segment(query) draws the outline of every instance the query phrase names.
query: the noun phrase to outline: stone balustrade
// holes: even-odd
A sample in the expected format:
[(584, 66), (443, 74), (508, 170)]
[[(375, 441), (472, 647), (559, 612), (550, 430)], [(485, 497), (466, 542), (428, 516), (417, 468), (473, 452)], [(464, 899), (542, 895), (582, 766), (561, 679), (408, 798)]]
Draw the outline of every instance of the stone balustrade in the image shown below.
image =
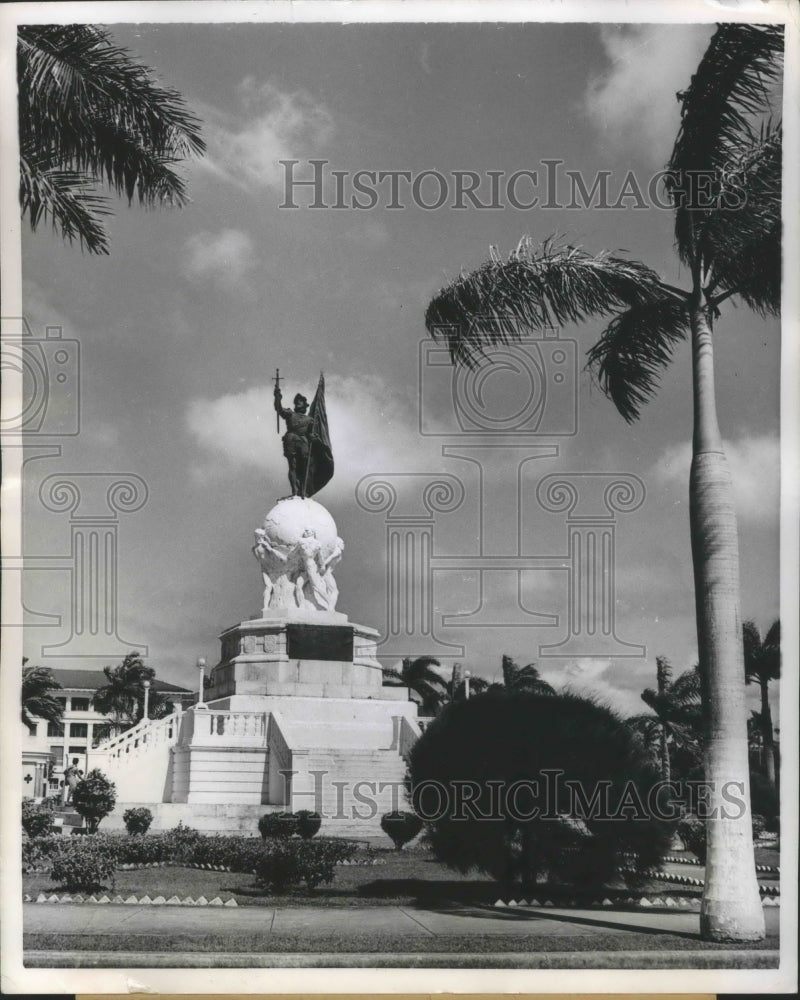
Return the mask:
[(247, 712), (209, 709), (196, 709), (192, 714), (192, 732), (188, 741), (194, 746), (219, 744), (261, 747), (266, 746), (267, 738), (266, 714), (262, 712)]
[(103, 742), (97, 747), (90, 750), (90, 759), (103, 755), (110, 761), (119, 761), (132, 753), (136, 755), (160, 745), (172, 745), (177, 742), (181, 726), (181, 721), (184, 714), (179, 707), (175, 713), (161, 719), (144, 719), (128, 730)]

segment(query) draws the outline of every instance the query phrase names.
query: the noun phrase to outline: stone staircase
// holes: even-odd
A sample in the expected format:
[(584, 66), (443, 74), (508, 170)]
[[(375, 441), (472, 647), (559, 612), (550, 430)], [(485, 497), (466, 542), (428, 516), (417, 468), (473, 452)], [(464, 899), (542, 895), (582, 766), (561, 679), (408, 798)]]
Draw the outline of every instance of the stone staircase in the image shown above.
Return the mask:
[(323, 818), (322, 832), (329, 835), (365, 837), (380, 835), (380, 817), (387, 812), (408, 807), (404, 787), (406, 763), (396, 750), (386, 749), (378, 750), (332, 748), (293, 753), (293, 767), (299, 772), (291, 781), (291, 810), (309, 809), (319, 812)]
[(247, 712), (210, 707), (180, 712), (161, 720), (146, 720), (90, 752), (89, 767), (99, 767), (117, 787), (117, 809), (104, 822), (104, 829), (122, 829), (121, 815), (127, 807), (145, 805), (154, 813), (153, 831), (172, 828), (178, 821), (206, 832), (253, 832), (259, 817), (268, 811), (310, 809), (323, 817), (322, 832), (331, 835), (362, 837), (380, 836), (380, 817), (387, 812), (408, 807), (404, 786), (407, 754), (421, 732), (415, 720), (404, 714), (390, 714), (376, 702), (329, 701), (327, 712), (311, 721), (305, 711), (307, 699), (284, 699), (282, 710)]
[(158, 720), (144, 719), (127, 731), (104, 742), (88, 752), (87, 769), (98, 768), (116, 785), (119, 803), (169, 801), (171, 794), (171, 748), (178, 743), (186, 717), (192, 713), (184, 713), (179, 708), (174, 714)]

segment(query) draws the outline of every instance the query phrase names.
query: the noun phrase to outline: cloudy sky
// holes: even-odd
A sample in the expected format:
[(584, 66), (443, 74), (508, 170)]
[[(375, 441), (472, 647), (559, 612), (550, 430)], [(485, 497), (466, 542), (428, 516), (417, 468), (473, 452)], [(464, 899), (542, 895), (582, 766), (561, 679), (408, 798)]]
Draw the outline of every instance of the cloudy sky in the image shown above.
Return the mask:
[[(462, 481), (466, 500), (456, 512), (436, 514), (436, 555), (504, 554), (516, 546), (516, 450), (506, 464), (487, 454), (483, 529), (477, 502), (477, 465), (442, 452), (459, 441), (420, 435), (420, 405), (442, 409), (445, 389), (420, 399), (419, 353), (426, 303), (444, 282), (484, 261), (492, 244), (507, 253), (525, 233), (538, 240), (556, 232), (593, 250), (623, 250), (653, 266), (668, 282), (687, 284), (673, 254), (670, 213), (629, 199), (617, 209), (425, 209), (411, 203), (393, 211), (383, 193), (374, 209), (309, 209), (306, 189), (298, 190), (296, 210), (285, 209), (281, 159), (298, 159), (298, 176), (309, 177), (308, 159), (327, 159), (329, 170), (473, 172), (539, 170), (548, 158), (588, 177), (608, 170), (613, 193), (631, 170), (642, 188), (668, 158), (679, 119), (675, 93), (686, 86), (710, 36), (711, 26), (475, 25), (115, 25), (114, 38), (182, 94), (203, 122), (209, 154), (184, 166), (193, 202), (182, 210), (146, 211), (115, 202), (110, 257), (90, 257), (44, 228), (23, 238), (24, 311), (36, 336), (57, 325), (81, 348), (80, 435), (61, 439), (61, 455), (28, 464), (24, 553), (49, 557), (70, 552), (69, 517), (43, 508), (38, 489), (46, 475), (73, 472), (134, 473), (148, 484), (147, 504), (119, 518), (119, 650), (147, 647), (149, 661), (163, 679), (194, 685), (196, 656), (218, 662), (218, 633), (260, 608), (260, 575), (249, 547), (265, 513), (288, 489), (271, 403), (271, 376), (279, 365), (287, 392), (313, 392), (319, 370), (325, 370), (337, 476), (317, 498), (329, 508), (347, 545), (339, 573), (340, 607), (353, 620), (386, 630), (386, 568), (384, 515), (365, 512), (355, 501), (355, 486), (365, 474), (446, 472)], [(478, 569), (435, 573), (437, 635), (472, 672), (495, 678), (503, 651), (538, 665), (549, 680), (596, 691), (622, 711), (639, 711), (641, 688), (655, 683), (655, 655), (668, 655), (678, 672), (696, 661), (687, 500), (691, 403), (689, 348), (681, 346), (656, 398), (630, 428), (582, 371), (584, 353), (603, 329), (600, 320), (560, 332), (578, 343), (577, 434), (538, 439), (559, 449), (524, 466), (519, 551), (526, 555), (558, 555), (566, 550), (565, 520), (536, 506), (536, 482), (552, 472), (628, 472), (645, 483), (646, 501), (617, 524), (617, 631), (620, 638), (647, 648), (642, 658), (540, 659), (538, 646), (560, 641), (562, 626), (461, 628), (440, 618), (474, 611), (480, 602)], [(736, 481), (741, 537), (743, 614), (765, 627), (778, 615), (778, 327), (726, 302), (717, 335), (719, 412)], [(26, 653), (35, 663), (98, 668), (122, 656), (63, 658), (54, 646), (68, 639), (69, 573), (47, 568), (26, 575), (26, 605), (32, 612), (63, 616), (63, 626), (26, 629)], [(527, 572), (519, 583), (498, 575), (483, 580), (499, 604), (520, 602), (530, 611), (564, 617), (567, 601), (565, 573)], [(501, 373), (486, 381), (500, 396), (517, 390)]]

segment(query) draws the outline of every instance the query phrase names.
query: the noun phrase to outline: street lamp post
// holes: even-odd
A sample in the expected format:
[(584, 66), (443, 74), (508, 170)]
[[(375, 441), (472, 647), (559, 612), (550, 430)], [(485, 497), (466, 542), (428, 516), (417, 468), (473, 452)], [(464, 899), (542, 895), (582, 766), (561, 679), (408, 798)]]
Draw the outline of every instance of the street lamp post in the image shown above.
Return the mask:
[(204, 682), (206, 662), (205, 657), (198, 657), (197, 662), (197, 666), (199, 674), (199, 687), (198, 700), (195, 707), (205, 709), (207, 706), (204, 701)]
[(148, 719), (149, 715), (148, 713), (149, 701), (149, 690), (151, 686), (151, 682), (148, 680), (144, 680), (143, 683), (144, 692), (143, 719)]
[(465, 682), (465, 699), (468, 700), (470, 696), (470, 682), (471, 672), (467, 669), (464, 674)]

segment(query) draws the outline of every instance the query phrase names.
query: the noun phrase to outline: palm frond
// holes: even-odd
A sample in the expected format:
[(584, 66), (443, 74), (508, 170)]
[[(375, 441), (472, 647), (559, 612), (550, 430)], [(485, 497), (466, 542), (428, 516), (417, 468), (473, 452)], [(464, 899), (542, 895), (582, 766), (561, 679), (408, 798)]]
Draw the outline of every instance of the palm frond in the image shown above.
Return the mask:
[(781, 624), (779, 619), (774, 621), (768, 630), (764, 641), (764, 645), (771, 648), (780, 648), (781, 640)]
[(479, 268), (458, 278), (439, 292), (427, 307), (425, 324), (432, 337), (446, 341), (454, 362), (474, 367), (489, 348), (509, 343), (524, 337), (530, 331), (582, 320), (591, 315), (608, 314), (621, 307), (644, 303), (662, 296), (658, 275), (644, 264), (605, 252), (592, 256), (581, 248), (559, 243), (553, 236), (537, 246), (526, 236), (505, 260), (495, 253)]
[(99, 215), (109, 214), (104, 201), (91, 191), (92, 182), (103, 183), (116, 193), (147, 206), (184, 204), (187, 199), (184, 181), (172, 167), (185, 156), (204, 152), (199, 122), (176, 91), (158, 85), (148, 69), (134, 62), (125, 50), (114, 45), (105, 29), (90, 25), (19, 26), (17, 57), (20, 142), (23, 160), (22, 207), (34, 226), (41, 214), (50, 215), (67, 240), (76, 239), (93, 254), (109, 252)]
[(630, 423), (639, 417), (642, 406), (653, 397), (657, 389), (661, 372), (670, 361), (676, 344), (685, 337), (689, 329), (689, 311), (686, 302), (662, 291), (659, 297), (634, 304), (611, 321), (599, 339), (587, 353), (587, 367), (593, 371), (602, 390), (612, 401), (625, 420)]
[(679, 675), (670, 686), (670, 694), (680, 706), (692, 706), (699, 705), (701, 696), (701, 683), (698, 671), (692, 668)]
[(63, 687), (53, 676), (49, 669), (36, 666), (26, 667), (23, 660), (21, 695), (21, 720), (32, 732), (38, 720), (56, 723), (61, 723), (63, 707), (49, 692), (59, 690)]
[(81, 247), (94, 254), (109, 254), (108, 239), (99, 217), (110, 215), (107, 199), (97, 194), (91, 179), (78, 172), (31, 162), (23, 157), (20, 162), (20, 201), (22, 217), (28, 216), (31, 229), (35, 231), (42, 220), (50, 219), (53, 227), (69, 242), (77, 240)]
[[(79, 132), (88, 117), (112, 111), (119, 128), (142, 137), (157, 154), (172, 153), (178, 156), (203, 152), (205, 148), (199, 121), (187, 108), (184, 100), (176, 90), (158, 85), (149, 70), (133, 61), (125, 50), (113, 44), (108, 32), (98, 25), (21, 25), (18, 30), (18, 69), (20, 118), (33, 134), (43, 139), (51, 135), (58, 141), (70, 142), (69, 134)], [(62, 121), (66, 128), (57, 129)]]
[(755, 311), (762, 315), (777, 315), (780, 310), (781, 280), (781, 238), (782, 128), (766, 126), (755, 141), (741, 148), (723, 169), (720, 184), (719, 205), (707, 213), (699, 233), (699, 248), (702, 258), (712, 263), (711, 277), (705, 292), (709, 295), (737, 294)]
[(757, 677), (759, 655), (762, 644), (761, 632), (753, 620), (747, 620), (742, 623), (742, 633), (745, 673), (747, 684)]
[(678, 95), (682, 103), (682, 121), (667, 168), (670, 176), (668, 186), (676, 207), (675, 233), (679, 257), (690, 266), (695, 261), (698, 249), (696, 238), (697, 207), (695, 195), (697, 177), (701, 174), (722, 171), (730, 158), (731, 151), (753, 136), (755, 119), (769, 104), (769, 87), (780, 76), (783, 47), (783, 26), (726, 23), (718, 27), (686, 91)]
[(742, 622), (742, 631), (745, 677), (747, 684), (755, 681), (763, 683), (779, 679), (781, 663), (780, 638), (780, 620), (773, 622), (763, 640), (757, 625), (751, 620)]

